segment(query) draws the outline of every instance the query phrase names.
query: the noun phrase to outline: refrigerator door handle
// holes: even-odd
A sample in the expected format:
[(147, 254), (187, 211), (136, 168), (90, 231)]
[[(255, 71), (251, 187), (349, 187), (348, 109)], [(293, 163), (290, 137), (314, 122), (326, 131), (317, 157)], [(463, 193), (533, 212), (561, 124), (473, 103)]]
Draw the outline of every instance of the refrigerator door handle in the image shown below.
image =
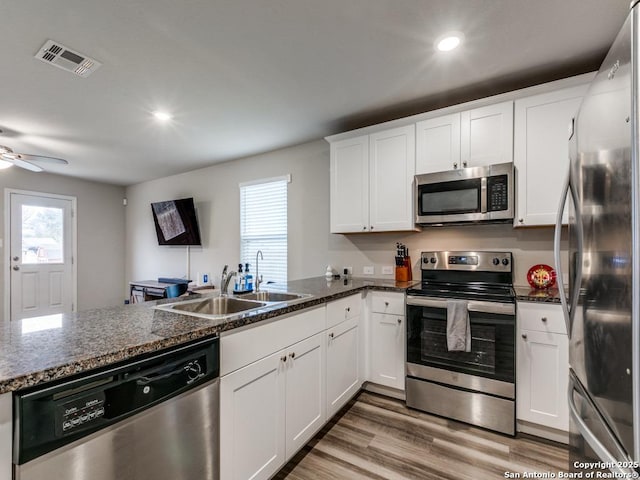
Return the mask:
[(557, 275), (558, 284), (559, 288), (558, 289), (562, 308), (566, 326), (567, 334), (570, 338), (571, 334), (570, 323), (570, 316), (568, 306), (567, 296), (564, 289), (562, 269), (561, 265), (560, 248), (562, 224), (562, 219), (568, 193), (569, 189), (570, 170), (569, 168), (564, 182), (557, 213), (554, 235), (554, 258)]
[[(570, 181), (570, 168), (569, 166), (563, 188), (556, 218), (556, 222), (554, 236), (554, 258), (559, 286), (558, 288), (566, 326), (568, 338), (571, 339), (571, 331), (573, 319), (579, 298), (582, 278), (583, 248), (583, 229), (581, 213), (579, 209), (578, 196)], [(561, 265), (560, 250), (560, 245), (563, 213), (568, 193), (571, 193), (571, 195), (575, 210), (576, 218), (575, 224), (576, 228), (576, 240), (577, 244), (576, 249), (577, 257), (575, 261), (575, 271), (574, 288), (570, 290), (571, 298), (567, 298), (562, 280), (563, 277)]]
[[(616, 458), (592, 432), (582, 418), (577, 409), (574, 399), (574, 391), (584, 398), (588, 401), (588, 398), (581, 385), (577, 382), (570, 372), (569, 379), (568, 400), (570, 416), (581, 435), (601, 461), (608, 464), (612, 472), (624, 475), (618, 478), (637, 478), (628, 475), (638, 475), (631, 467), (626, 468), (622, 465), (631, 465), (634, 463), (622, 453), (623, 449), (619, 447), (620, 456)], [(614, 445), (618, 445), (617, 439), (610, 434), (611, 439)]]

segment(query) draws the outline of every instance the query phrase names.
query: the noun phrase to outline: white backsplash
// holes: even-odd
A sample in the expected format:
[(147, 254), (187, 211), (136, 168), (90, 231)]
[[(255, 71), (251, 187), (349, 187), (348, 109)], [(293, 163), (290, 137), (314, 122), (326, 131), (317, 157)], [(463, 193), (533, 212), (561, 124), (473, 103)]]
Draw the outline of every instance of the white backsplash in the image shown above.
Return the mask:
[[(526, 275), (530, 267), (539, 263), (547, 264), (555, 268), (553, 253), (553, 228), (549, 227), (514, 229), (511, 225), (499, 224), (482, 224), (476, 225), (433, 227), (426, 227), (420, 232), (413, 233), (399, 232), (394, 233), (354, 234), (347, 235), (333, 234), (329, 241), (329, 262), (336, 272), (341, 273), (344, 267), (353, 267), (353, 276), (366, 277), (363, 273), (365, 267), (374, 266), (373, 277), (394, 279), (394, 275), (382, 275), (383, 267), (394, 266), (394, 258), (396, 250), (396, 242), (401, 242), (408, 247), (412, 262), (414, 279), (419, 279), (420, 272), (419, 268), (420, 252), (425, 251), (454, 250), (511, 251), (514, 257), (514, 285), (527, 285)], [(564, 231), (562, 244), (563, 254), (563, 271), (566, 272), (566, 231)]]

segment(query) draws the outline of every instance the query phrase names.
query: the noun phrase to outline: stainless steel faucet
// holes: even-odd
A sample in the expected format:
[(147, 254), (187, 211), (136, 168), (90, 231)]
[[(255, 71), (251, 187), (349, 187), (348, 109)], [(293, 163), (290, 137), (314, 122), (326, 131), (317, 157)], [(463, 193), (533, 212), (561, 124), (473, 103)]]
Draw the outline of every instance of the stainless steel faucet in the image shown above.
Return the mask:
[(222, 272), (220, 286), (221, 292), (221, 296), (228, 296), (228, 286), (232, 277), (236, 275), (236, 271), (231, 271), (227, 273), (228, 265), (225, 265)]
[(260, 291), (260, 285), (262, 282), (262, 278), (259, 274), (259, 261), (258, 257), (259, 257), (263, 260), (264, 260), (262, 251), (258, 250), (256, 254), (256, 264), (255, 262), (256, 268), (255, 289), (256, 293)]

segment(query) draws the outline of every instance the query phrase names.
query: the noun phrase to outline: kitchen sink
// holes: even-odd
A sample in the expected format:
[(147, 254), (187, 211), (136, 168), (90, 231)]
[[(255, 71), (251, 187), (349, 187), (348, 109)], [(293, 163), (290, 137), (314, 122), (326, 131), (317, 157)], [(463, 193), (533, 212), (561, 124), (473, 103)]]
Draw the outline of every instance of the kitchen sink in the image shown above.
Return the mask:
[(224, 296), (195, 300), (187, 300), (187, 301), (161, 305), (157, 306), (158, 309), (176, 311), (182, 313), (198, 316), (209, 317), (213, 316), (217, 317), (230, 315), (245, 312), (265, 306), (267, 303), (263, 302)]
[(263, 302), (287, 302), (304, 298), (312, 296), (308, 294), (302, 294), (286, 292), (266, 291), (260, 291), (241, 295), (241, 299), (255, 300)]

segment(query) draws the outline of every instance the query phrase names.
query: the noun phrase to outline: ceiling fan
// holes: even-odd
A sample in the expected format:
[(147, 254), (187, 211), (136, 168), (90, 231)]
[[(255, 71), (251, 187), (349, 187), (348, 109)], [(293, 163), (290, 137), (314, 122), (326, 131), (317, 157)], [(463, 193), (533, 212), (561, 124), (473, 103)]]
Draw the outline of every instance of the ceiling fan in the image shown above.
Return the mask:
[(0, 169), (8, 168), (13, 165), (26, 169), (33, 172), (41, 172), (45, 169), (33, 162), (49, 163), (56, 164), (69, 164), (66, 160), (58, 158), (45, 156), (21, 153), (17, 153), (8, 147), (0, 145)]

